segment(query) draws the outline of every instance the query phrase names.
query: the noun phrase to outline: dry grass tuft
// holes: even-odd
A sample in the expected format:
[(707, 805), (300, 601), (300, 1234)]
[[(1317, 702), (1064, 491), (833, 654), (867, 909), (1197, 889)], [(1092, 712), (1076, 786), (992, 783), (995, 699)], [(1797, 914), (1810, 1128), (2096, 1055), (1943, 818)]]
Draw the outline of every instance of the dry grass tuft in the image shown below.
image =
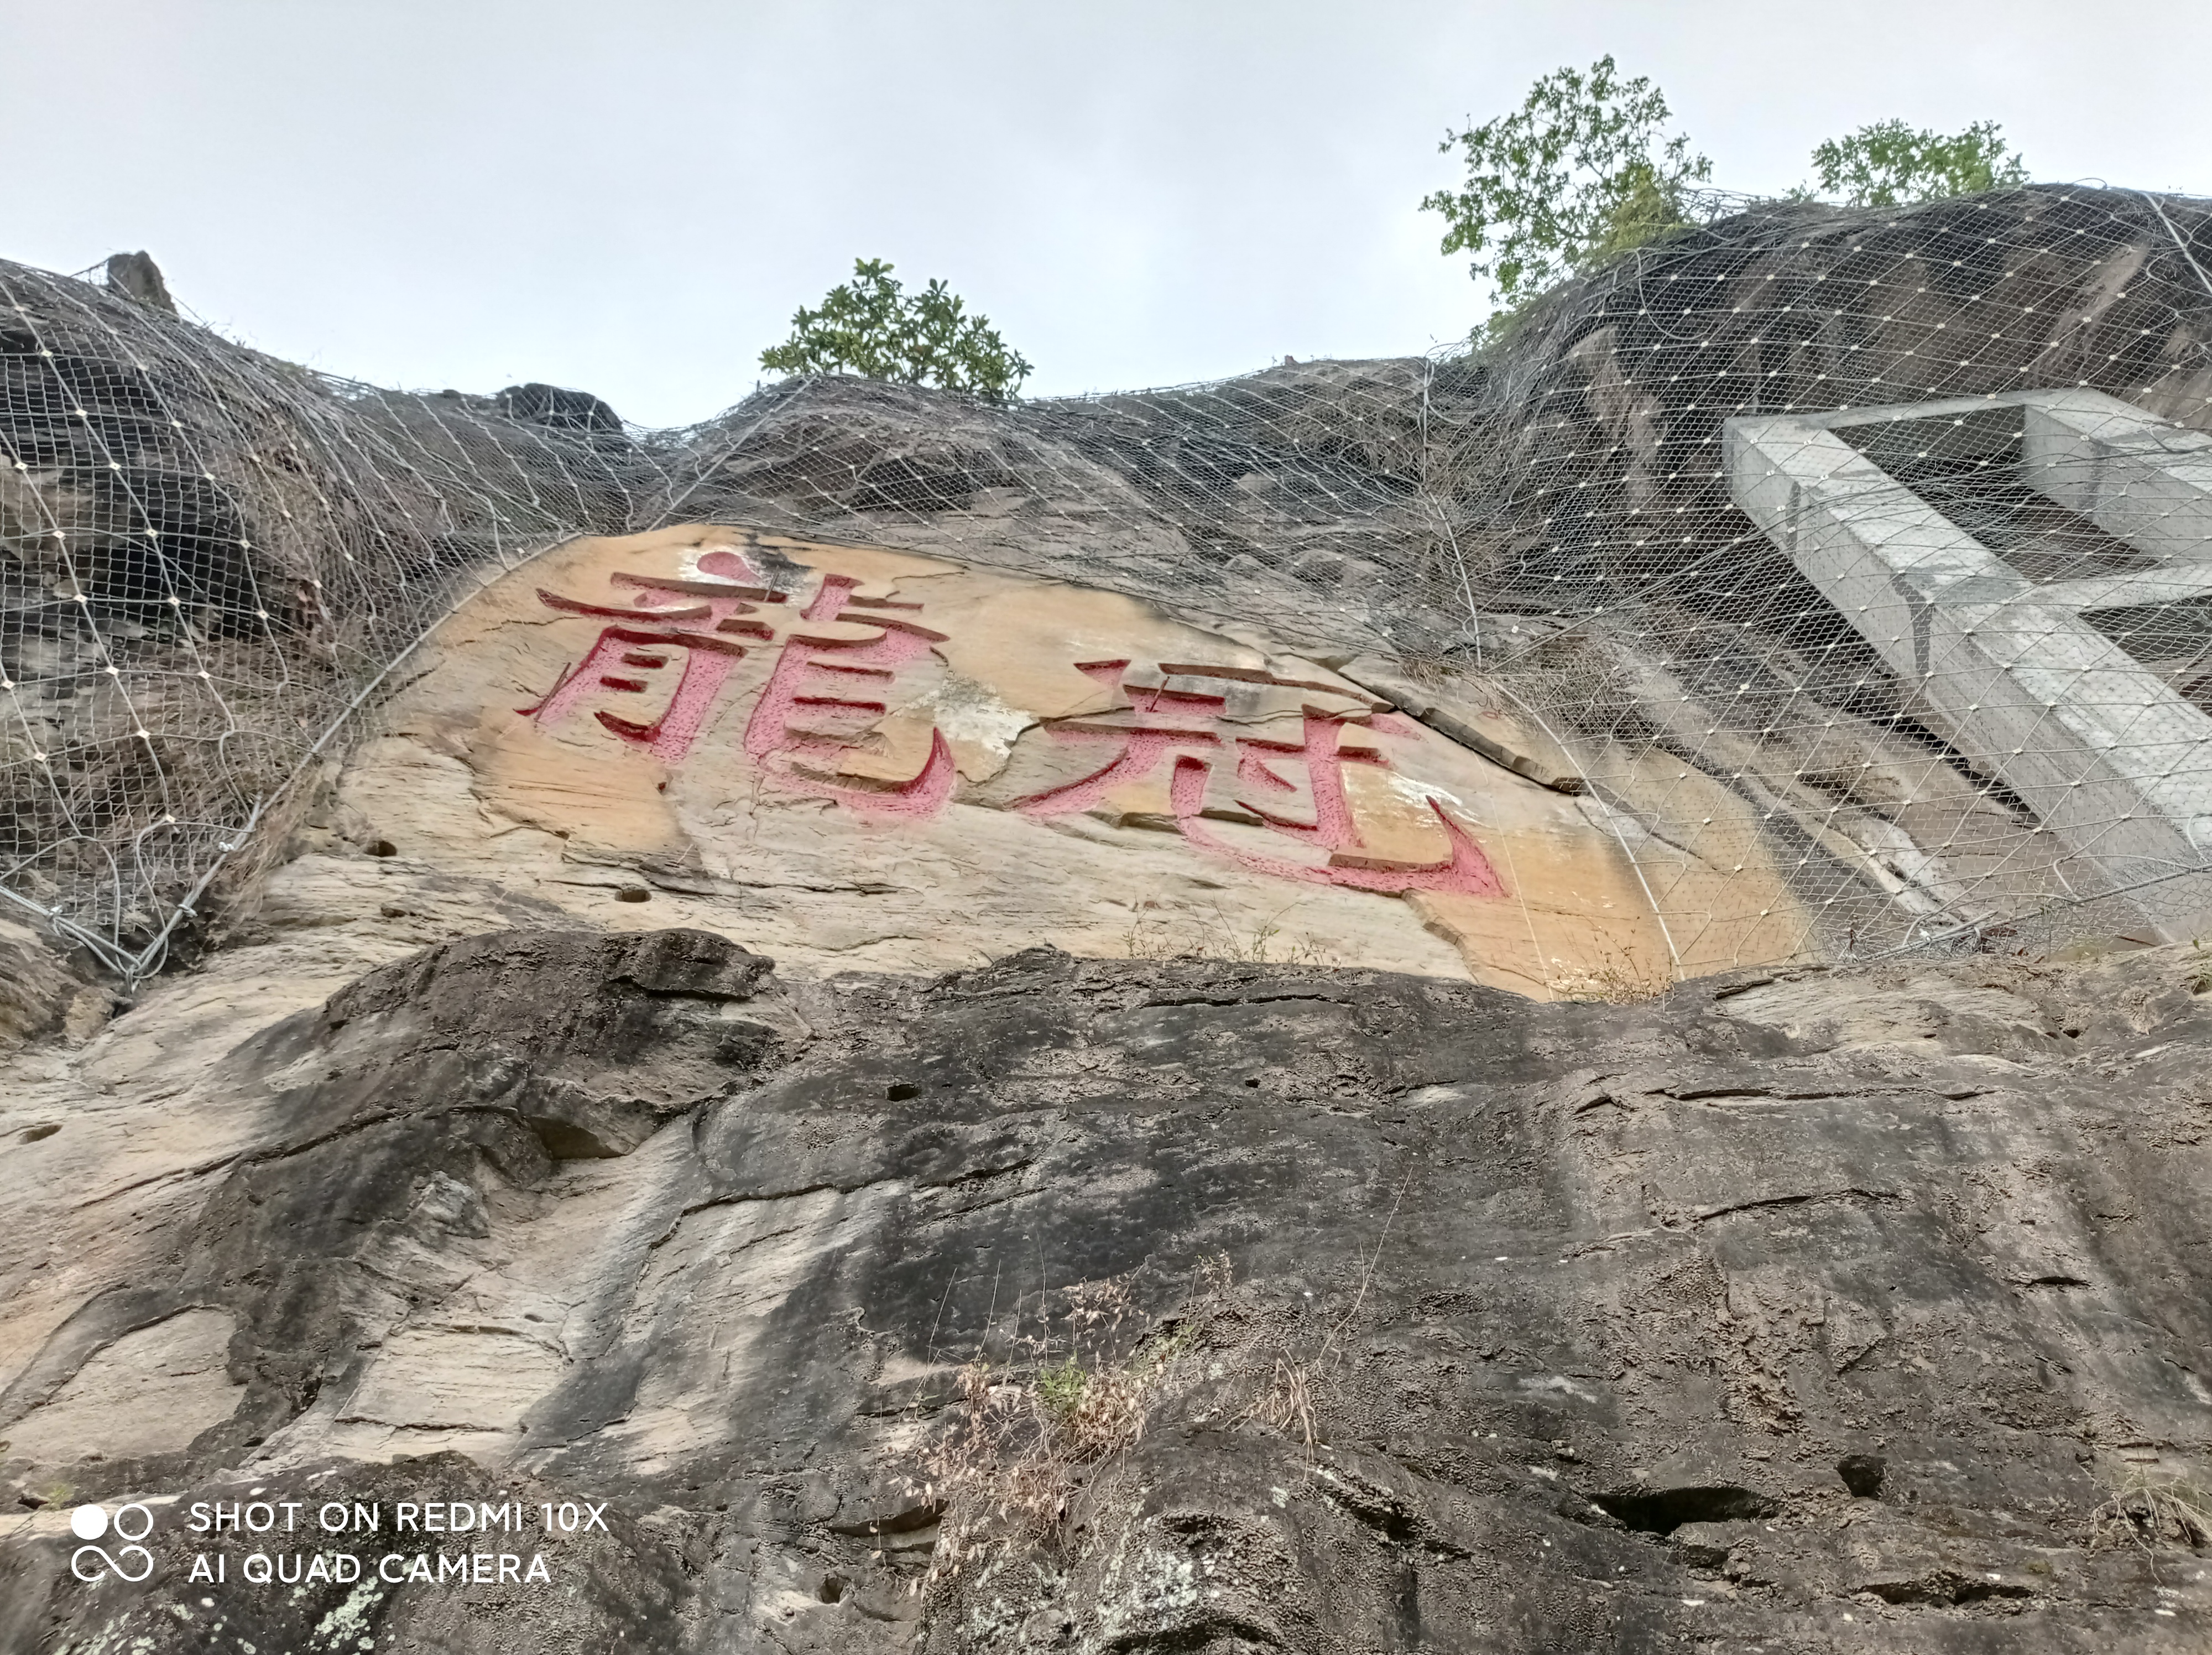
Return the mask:
[(1287, 1356), (1277, 1355), (1265, 1389), (1241, 1416), (1283, 1436), (1293, 1438), (1310, 1451), (1320, 1439), (1311, 1389), (1312, 1370), (1307, 1363), (1291, 1361)]
[(1547, 986), (1555, 997), (1567, 1001), (1628, 1004), (1661, 998), (1674, 986), (1670, 975), (1638, 959), (1632, 945), (1621, 948), (1601, 950), (1595, 964), (1571, 964), (1554, 957)]
[[(1119, 1355), (1123, 1328), (1139, 1314), (1127, 1281), (1115, 1280), (1079, 1287), (1069, 1293), (1065, 1339), (1041, 1339), (1035, 1367), (997, 1366), (980, 1357), (963, 1368), (953, 1424), (924, 1460), (927, 1482), (909, 1492), (942, 1502), (945, 1512), (929, 1572), (913, 1589), (917, 1591), (972, 1572), (1009, 1548), (1060, 1545), (1074, 1495), (1091, 1468), (1137, 1445), (1152, 1409), (1196, 1378), (1188, 1313)], [(1227, 1286), (1224, 1260), (1206, 1271), (1189, 1310)]]
[(1125, 942), (1127, 958), (1150, 960), (1224, 960), (1237, 963), (1333, 967), (1342, 963), (1333, 946), (1316, 937), (1289, 935), (1281, 922), (1297, 904), (1284, 908), (1265, 920), (1242, 925), (1215, 904), (1211, 916), (1187, 911), (1171, 917), (1159, 911), (1162, 904), (1150, 900), (1137, 904)]
[(1161, 1409), (1187, 1401), (1202, 1408), (1194, 1421), (1281, 1436), (1311, 1456), (1328, 1439), (1322, 1392), (1336, 1384), (1346, 1357), (1342, 1341), (1358, 1320), (1411, 1177), (1402, 1181), (1348, 1305), (1322, 1331), (1303, 1316), (1277, 1317), (1235, 1292), (1225, 1254), (1205, 1266), (1179, 1309), (1132, 1343), (1123, 1331), (1141, 1315), (1126, 1278), (1085, 1285), (1068, 1293), (1062, 1333), (1029, 1342), (1034, 1365), (972, 1360), (963, 1370), (951, 1418), (906, 1492), (938, 1507), (939, 1528), (929, 1568), (909, 1589), (947, 1603), (974, 1593), (1017, 1562), (1050, 1573), (1063, 1570), (1077, 1538), (1070, 1525), (1079, 1495), (1113, 1460), (1135, 1448)]
[(2131, 1545), (2150, 1553), (2171, 1550), (2200, 1552), (2212, 1543), (2212, 1496), (2177, 1477), (2161, 1477), (2140, 1470), (2130, 1473), (2122, 1486), (2091, 1512), (2087, 1526), (2086, 1545), (2093, 1551), (2112, 1546)]

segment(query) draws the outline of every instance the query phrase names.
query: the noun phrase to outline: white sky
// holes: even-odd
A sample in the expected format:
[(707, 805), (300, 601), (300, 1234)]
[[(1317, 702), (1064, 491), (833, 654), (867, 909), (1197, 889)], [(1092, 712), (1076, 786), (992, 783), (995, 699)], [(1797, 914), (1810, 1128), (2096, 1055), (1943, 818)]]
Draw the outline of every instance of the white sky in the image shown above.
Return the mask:
[(1415, 204), (1456, 176), (1437, 139), (1514, 105), (1535, 76), (1607, 52), (1660, 84), (1724, 188), (1775, 192), (1802, 180), (1815, 142), (1890, 115), (1948, 131), (1981, 118), (2000, 120), (2035, 175), (2212, 193), (2212, 126), (2203, 119), (2212, 7), (2202, 2), (1705, 3), (1259, 0), (0, 0), (0, 150), (8, 179), (2, 257), (67, 271), (143, 246), (190, 310), (265, 350), (377, 383), (486, 391), (529, 378), (588, 388), (648, 424), (698, 420), (751, 389), (759, 353), (862, 255), (888, 258), (912, 283), (942, 275), (1037, 366), (1030, 394), (1194, 381), (1297, 356), (1406, 353), (1464, 333), (1482, 309), (1462, 259), (1437, 254), (1441, 222)]

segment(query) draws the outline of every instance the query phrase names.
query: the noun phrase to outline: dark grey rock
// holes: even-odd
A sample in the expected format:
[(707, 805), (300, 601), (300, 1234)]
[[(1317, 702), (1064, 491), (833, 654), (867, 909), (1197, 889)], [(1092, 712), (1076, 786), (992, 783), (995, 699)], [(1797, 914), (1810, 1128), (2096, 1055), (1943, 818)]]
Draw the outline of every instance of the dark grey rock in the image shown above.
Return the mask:
[(109, 289), (151, 308), (174, 316), (177, 309), (159, 266), (148, 253), (143, 251), (113, 253), (105, 263), (105, 277)]
[(620, 435), (624, 430), (621, 419), (609, 404), (590, 392), (532, 382), (507, 387), (497, 392), (492, 400), (498, 411), (518, 422), (579, 433)]
[[(932, 982), (861, 977), (780, 988), (764, 961), (714, 937), (515, 932), (450, 945), (380, 970), (234, 1052), (223, 1087), (262, 1124), (211, 1200), (171, 1220), (169, 1274), (93, 1295), (0, 1399), (2, 1435), (122, 1334), (192, 1305), (234, 1312), (237, 1411), (177, 1454), (67, 1467), (68, 1500), (312, 1485), (319, 1498), (607, 1500), (614, 1526), (560, 1555), (560, 1591), (397, 1585), (347, 1609), (380, 1649), (1297, 1651), (1828, 1648), (1917, 1652), (2197, 1648), (2211, 1603), (2186, 1535), (2094, 1546), (2131, 1488), (2202, 1487), (2212, 1425), (2206, 1016), (2174, 950), (2052, 969), (2012, 961), (1705, 983), (1644, 1005), (1538, 1005), (1483, 989), (1361, 971), (1077, 960), (1042, 949)], [(506, 1327), (483, 1283), (549, 1252), (562, 1260), (565, 1361), (496, 1453), (380, 1463), (333, 1452), (398, 1329)], [(23, 1538), (0, 1553), (0, 1640), (11, 1648), (211, 1649), (191, 1592), (76, 1587), (61, 1543)], [(300, 1599), (225, 1594), (223, 1636), (283, 1649), (344, 1600), (334, 1589)], [(53, 1497), (19, 1460), (7, 1501)], [(1083, 1396), (1109, 1424), (1076, 1431)]]

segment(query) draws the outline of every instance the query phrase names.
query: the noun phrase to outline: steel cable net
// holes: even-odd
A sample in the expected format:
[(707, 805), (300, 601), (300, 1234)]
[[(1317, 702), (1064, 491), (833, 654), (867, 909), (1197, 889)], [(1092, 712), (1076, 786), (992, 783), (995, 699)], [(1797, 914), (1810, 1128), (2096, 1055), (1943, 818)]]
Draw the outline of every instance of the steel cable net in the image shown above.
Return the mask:
[(569, 409), (551, 411), (582, 429), (533, 424), (474, 399), (405, 396), (334, 380), (229, 344), (204, 330), (82, 281), (0, 265), (0, 890), (128, 977), (156, 968), (206, 883), (239, 850), (343, 714), (449, 599), (457, 576), (506, 563), (581, 526), (623, 523), (659, 478), (653, 452)]
[(271, 361), (93, 283), (0, 265), (0, 869), (6, 891), (131, 976), (152, 970), (270, 833), (270, 812), (313, 756), (337, 750), (406, 648), (481, 581), (567, 536), (712, 520), (958, 556), (1248, 623), (1324, 660), (1381, 660), (1442, 705), (1493, 714), (1566, 755), (1589, 813), (1634, 864), (1680, 964), (2039, 945), (2111, 932), (2194, 935), (2212, 891), (2212, 210), (2197, 200), (2043, 186), (1900, 210), (1714, 200), (1691, 226), (1544, 297), (1487, 350), (1376, 361), (1288, 363), (1213, 386), (1007, 405), (842, 377), (785, 381), (684, 432), (627, 429), (595, 398), (526, 386), (488, 399), (373, 391)]

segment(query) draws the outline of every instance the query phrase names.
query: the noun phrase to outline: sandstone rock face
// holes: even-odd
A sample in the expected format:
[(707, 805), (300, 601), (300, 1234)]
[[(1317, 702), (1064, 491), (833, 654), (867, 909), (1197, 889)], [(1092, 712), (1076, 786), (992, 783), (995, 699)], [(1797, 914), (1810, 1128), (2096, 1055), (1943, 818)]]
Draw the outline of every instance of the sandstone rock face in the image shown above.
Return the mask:
[(22, 924), (0, 917), (0, 1052), (58, 1031), (87, 1032), (96, 1025), (110, 999), (106, 991), (77, 977), (38, 933)]
[[(1111, 593), (899, 553), (707, 527), (567, 545), (471, 598), (410, 660), (408, 682), (337, 784), (357, 844), (607, 927), (699, 925), (766, 949), (794, 970), (968, 966), (1040, 940), (1079, 954), (1289, 958), (1480, 980), (1543, 998), (1607, 975), (1655, 977), (1790, 958), (1808, 927), (1750, 823), (1725, 868), (1684, 854), (1588, 794), (1542, 733), (1361, 660), (1334, 671), (1260, 632)], [(1654, 879), (1704, 910), (1700, 928), (1670, 941), (1645, 891)], [(1705, 816), (1747, 812), (1718, 788)]]
[[(660, 531), (691, 518), (747, 523), (821, 543), (859, 544), (1143, 601), (1207, 630), (1253, 631), (1258, 654), (1455, 674), (1454, 698), (1510, 704), (1620, 818), (1604, 825), (1687, 968), (1807, 951), (1837, 959), (2026, 922), (2044, 940), (2128, 929), (2155, 913), (2076, 909), (2088, 885), (2024, 801), (1990, 784), (1992, 754), (1949, 750), (1926, 721), (1928, 706), (1737, 506), (1718, 453), (1730, 418), (2064, 388), (2094, 389), (2185, 425), (2212, 425), (2201, 202), (2066, 185), (1881, 210), (1763, 203), (1657, 242), (1551, 294), (1498, 349), (1472, 356), (1291, 364), (1206, 386), (1002, 405), (842, 375), (773, 385), (692, 431), (631, 434), (597, 397), (529, 382), (488, 397), (373, 392), (276, 362), (166, 313), (151, 265), (125, 254), (100, 287), (0, 262), (0, 694), (13, 697), (0, 746), (0, 854), (9, 887), (131, 977), (201, 945), (203, 878), (246, 885), (236, 849), (295, 772), (351, 737), (332, 728), (466, 587), (572, 535)], [(2041, 534), (2010, 459), (1990, 453), (1918, 477), (2002, 538)], [(1485, 980), (1615, 971), (1554, 947), (1540, 923), (1519, 967), (1485, 934), (1346, 957), (1424, 970), (1473, 940)], [(823, 940), (851, 965), (943, 965), (849, 914)], [(2126, 627), (2175, 672), (2196, 647), (2180, 624)], [(1710, 890), (1738, 868), (1790, 892), (1779, 907)], [(1085, 927), (1064, 912), (1030, 917), (1075, 948)], [(1474, 727), (1450, 708), (1434, 728)]]
[[(91, 1649), (1205, 1651), (2200, 1648), (2209, 1609), (2200, 1510), (2212, 1433), (2204, 977), (2185, 948), (2047, 966), (1986, 958), (1860, 972), (1738, 973), (1638, 1005), (1552, 1004), (1441, 976), (1247, 963), (1083, 959), (1046, 947), (939, 977), (798, 977), (706, 929), (623, 934), (543, 927), (477, 934), (397, 958), (310, 1002), (246, 989), (310, 957), (279, 936), (166, 983), (77, 1051), (39, 1048), (0, 1075), (0, 1275), (9, 1307), (0, 1350), (0, 1647)], [(192, 1533), (194, 1503), (381, 1509), (384, 1528), (315, 1544), (398, 1562), (401, 1579), (239, 1585), (266, 1535)], [(143, 1502), (150, 1579), (72, 1579), (71, 1506)], [(403, 1578), (471, 1550), (543, 1556), (550, 1581)], [(399, 1504), (471, 1507), (471, 1533), (395, 1532)], [(483, 1514), (567, 1510), (575, 1532), (479, 1535)], [(228, 1560), (220, 1587), (191, 1579), (198, 1556)]]
[[(2179, 255), (2198, 204), (2042, 188), (1897, 212), (1770, 207), (1675, 238), (1553, 295), (1489, 358), (1288, 365), (1215, 386), (1007, 407), (843, 378), (776, 386), (691, 434), (631, 434), (597, 398), (531, 383), (483, 399), (329, 386), (135, 302), (6, 265), (0, 346), (0, 682), (20, 715), (0, 745), (15, 909), (74, 916), (71, 951), (0, 918), (0, 1652), (2093, 1652), (2203, 1648), (2212, 1542), (2207, 965), (2195, 949), (2028, 958), (2094, 928), (2033, 813), (1921, 722), (1924, 709), (1697, 460), (1735, 413), (2081, 384), (2204, 424), (2202, 286)], [(1814, 963), (1944, 940), (2024, 952), (1831, 971)]]

